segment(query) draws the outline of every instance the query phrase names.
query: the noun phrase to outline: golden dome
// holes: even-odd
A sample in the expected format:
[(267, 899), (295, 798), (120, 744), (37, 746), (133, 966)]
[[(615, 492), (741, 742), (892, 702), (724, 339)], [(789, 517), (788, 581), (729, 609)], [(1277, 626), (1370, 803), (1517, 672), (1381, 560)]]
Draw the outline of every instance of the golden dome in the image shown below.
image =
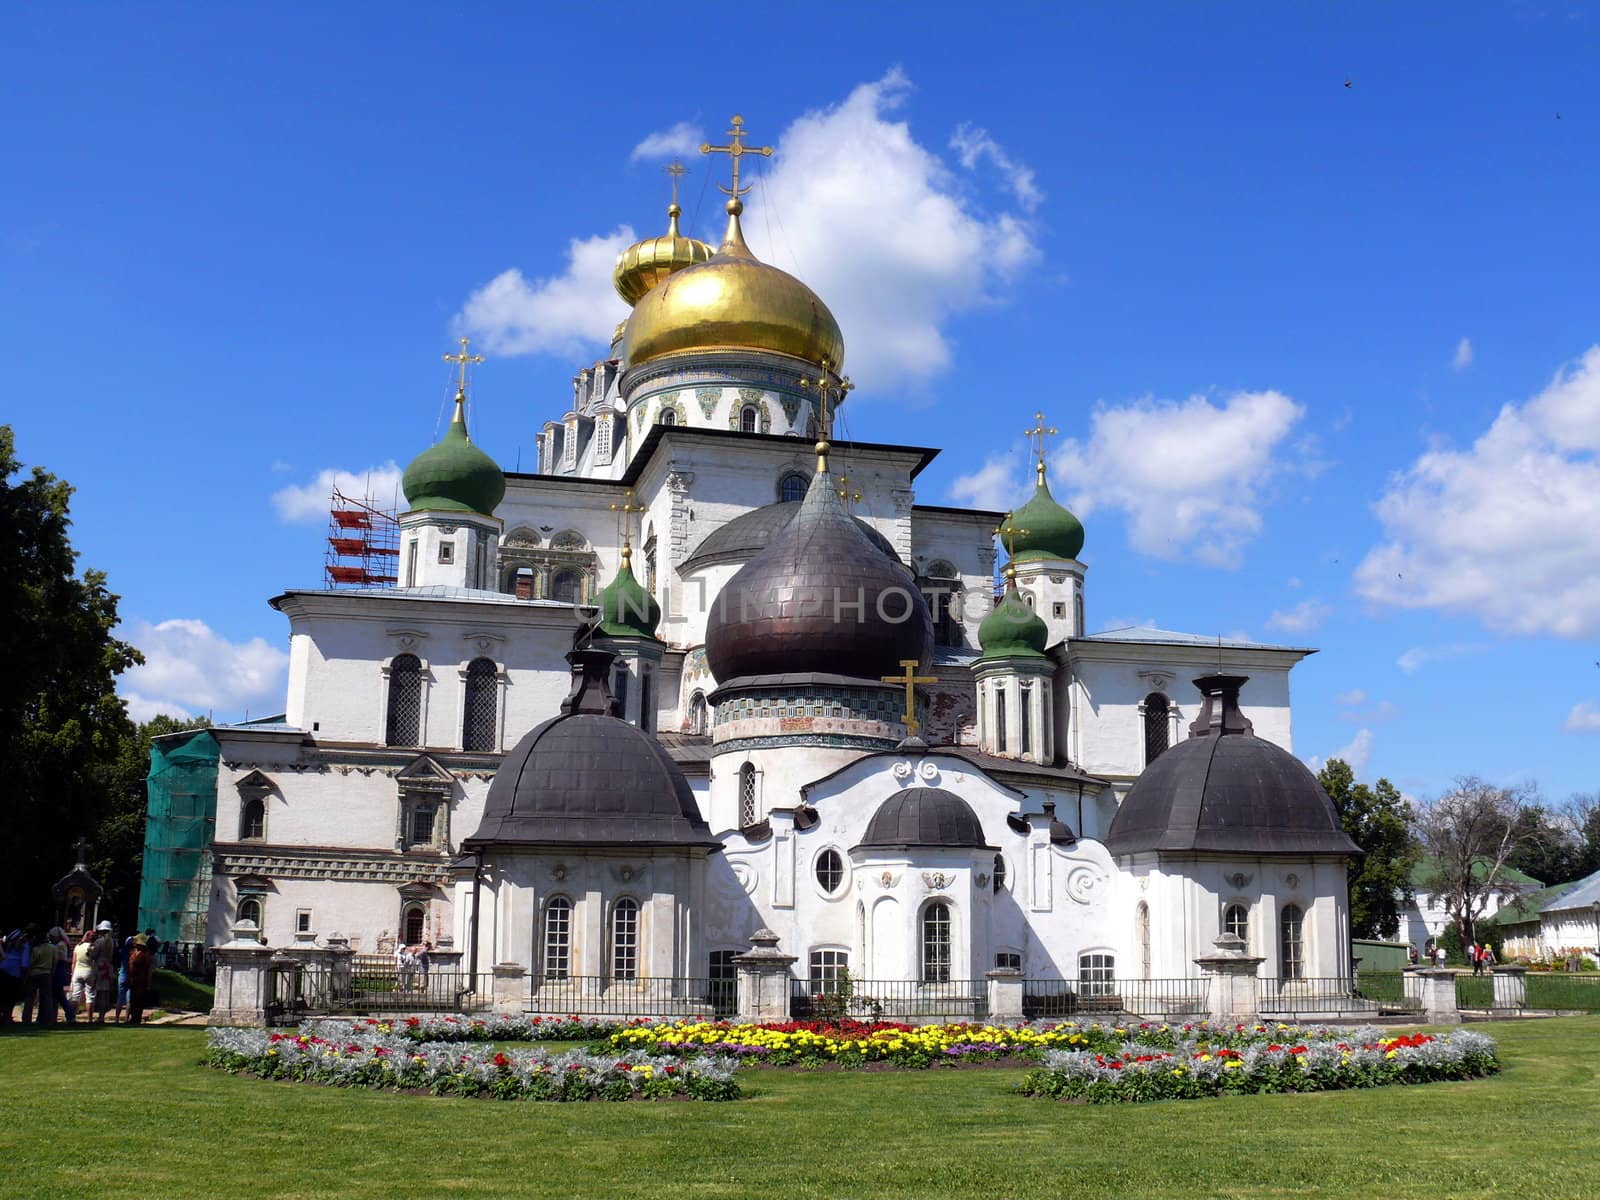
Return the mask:
[(707, 243), (680, 235), (678, 224), (681, 208), (675, 202), (668, 208), (669, 228), (666, 235), (642, 240), (626, 248), (619, 256), (614, 269), (614, 286), (621, 297), (631, 306), (672, 273), (709, 260), (714, 252)]
[(837, 373), (843, 363), (844, 345), (840, 327), (824, 303), (801, 280), (756, 259), (745, 244), (738, 221), (743, 205), (736, 198), (728, 202), (729, 223), (724, 241), (712, 259), (677, 272), (642, 297), (628, 321), (621, 355), (630, 367), (670, 355), (720, 349), (753, 349), (785, 354)]

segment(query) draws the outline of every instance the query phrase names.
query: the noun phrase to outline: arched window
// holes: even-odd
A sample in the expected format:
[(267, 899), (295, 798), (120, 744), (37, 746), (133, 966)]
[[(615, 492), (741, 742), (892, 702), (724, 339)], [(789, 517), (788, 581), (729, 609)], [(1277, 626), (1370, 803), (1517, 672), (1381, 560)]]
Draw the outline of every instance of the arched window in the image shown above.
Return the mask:
[(653, 733), (655, 728), (653, 673), (648, 669), (642, 669), (640, 684), (640, 716), (638, 727), (646, 733)]
[(815, 874), (818, 883), (826, 894), (833, 895), (839, 890), (844, 878), (844, 870), (842, 858), (836, 850), (829, 848), (818, 855), (815, 865)]
[(1148, 980), (1151, 976), (1151, 947), (1150, 916), (1148, 904), (1141, 901), (1136, 908), (1136, 941), (1138, 949), (1141, 974), (1141, 978)]
[(639, 907), (637, 901), (630, 898), (621, 898), (614, 904), (612, 912), (610, 945), (611, 949), (611, 978), (617, 981), (634, 981), (638, 975), (639, 935)]
[(402, 942), (406, 945), (420, 945), (425, 939), (425, 907), (417, 902), (406, 906), (402, 917)]
[(1003, 756), (1007, 749), (1006, 709), (1007, 701), (1004, 686), (996, 684), (994, 699), (995, 709), (994, 717), (995, 731), (995, 753)]
[(612, 683), (612, 696), (617, 711), (625, 716), (627, 708), (630, 675), (626, 665), (619, 662), (615, 671)]
[(659, 419), (659, 423), (665, 426), (677, 426), (677, 414), (675, 410), (667, 408), (661, 411)]
[(491, 751), (497, 748), (497, 704), (498, 670), (494, 662), (481, 656), (470, 663), (466, 673), (462, 743), (464, 749), (471, 751)]
[(562, 603), (577, 604), (582, 602), (582, 579), (577, 572), (566, 570), (557, 572), (553, 577), (551, 586), (552, 594), (551, 598)]
[(942, 901), (934, 901), (924, 909), (921, 924), (922, 970), (922, 981), (928, 983), (948, 983), (951, 976), (951, 950), (952, 946), (951, 917), (949, 905)]
[(741, 409), (739, 419), (739, 428), (741, 432), (750, 433), (756, 432), (758, 428), (758, 413), (755, 405), (746, 405)]
[(998, 853), (994, 857), (992, 878), (993, 886), (993, 892), (997, 894), (1004, 890), (1006, 882), (1006, 866), (1004, 857)]
[(1032, 680), (1023, 680), (1020, 685), (1020, 752), (1025, 755), (1032, 753)]
[(939, 646), (959, 646), (965, 643), (959, 618), (961, 603), (959, 576), (953, 564), (943, 560), (937, 560), (929, 564), (923, 589), (933, 619), (935, 644)]
[(259, 932), (264, 929), (263, 920), (263, 903), (260, 897), (253, 895), (241, 897), (238, 903), (236, 921), (241, 922), (248, 921), (253, 922)]
[(741, 828), (748, 828), (756, 824), (756, 772), (752, 763), (747, 762), (741, 766), (739, 774), (739, 823)]
[(707, 702), (703, 693), (697, 691), (691, 695), (688, 711), (688, 732), (697, 735), (705, 735), (708, 731), (708, 709)]
[(570, 969), (572, 903), (567, 897), (555, 896), (546, 904), (542, 943), (542, 976), (548, 980), (563, 980), (568, 978)]
[(1249, 937), (1249, 910), (1244, 904), (1234, 903), (1226, 906), (1223, 914), (1222, 929), (1224, 934), (1238, 937), (1245, 942), (1248, 949)]
[(240, 832), (240, 840), (264, 839), (265, 813), (264, 801), (259, 798), (253, 798), (246, 801), (241, 811)]
[(1145, 754), (1146, 766), (1169, 748), (1169, 716), (1170, 706), (1167, 696), (1158, 692), (1152, 692), (1144, 699), (1143, 708)]
[(390, 746), (419, 746), (421, 698), (421, 664), (417, 656), (408, 653), (396, 656), (390, 663), (385, 743)]
[(1282, 909), (1280, 919), (1280, 976), (1285, 979), (1300, 979), (1304, 977), (1304, 912), (1298, 905), (1290, 904)]
[(804, 499), (809, 486), (809, 481), (803, 474), (792, 472), (782, 476), (779, 487), (779, 499), (784, 502), (797, 501)]

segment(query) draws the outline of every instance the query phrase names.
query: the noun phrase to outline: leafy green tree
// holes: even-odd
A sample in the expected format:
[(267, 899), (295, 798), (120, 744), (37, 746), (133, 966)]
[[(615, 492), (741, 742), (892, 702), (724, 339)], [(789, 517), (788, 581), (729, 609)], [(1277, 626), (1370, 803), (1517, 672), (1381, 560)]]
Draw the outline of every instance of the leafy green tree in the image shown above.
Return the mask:
[(1399, 932), (1401, 912), (1412, 897), (1411, 875), (1420, 856), (1411, 807), (1388, 779), (1379, 779), (1373, 787), (1355, 781), (1353, 771), (1345, 761), (1334, 757), (1324, 765), (1317, 778), (1333, 802), (1346, 833), (1366, 852), (1362, 858), (1351, 862), (1348, 872), (1352, 936), (1367, 938), (1392, 938)]
[(25, 472), (16, 457), (12, 427), (0, 426), (0, 619), (0, 773), (8, 792), (0, 809), (0, 920), (9, 924), (51, 916), (50, 885), (70, 868), (73, 843), (97, 830), (108, 809), (119, 754), (133, 730), (122, 701), (115, 693), (115, 676), (143, 660), (136, 649), (112, 636), (117, 624), (117, 597), (108, 591), (104, 574), (88, 569), (80, 575), (68, 535), (70, 486), (37, 466)]
[(1517, 845), (1505, 864), (1546, 884), (1562, 883), (1585, 874), (1580, 869), (1584, 855), (1582, 834), (1568, 814), (1551, 811), (1541, 804), (1532, 804), (1519, 814), (1515, 833)]

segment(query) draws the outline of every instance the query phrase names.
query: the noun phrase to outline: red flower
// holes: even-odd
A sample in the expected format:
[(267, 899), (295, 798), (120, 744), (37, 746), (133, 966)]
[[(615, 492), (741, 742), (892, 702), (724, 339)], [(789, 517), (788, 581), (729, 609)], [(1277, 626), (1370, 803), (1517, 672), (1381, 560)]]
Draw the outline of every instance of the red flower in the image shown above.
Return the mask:
[(497, 1052), (491, 1061), (498, 1068), (503, 1069), (511, 1065), (512, 1060), (503, 1052)]

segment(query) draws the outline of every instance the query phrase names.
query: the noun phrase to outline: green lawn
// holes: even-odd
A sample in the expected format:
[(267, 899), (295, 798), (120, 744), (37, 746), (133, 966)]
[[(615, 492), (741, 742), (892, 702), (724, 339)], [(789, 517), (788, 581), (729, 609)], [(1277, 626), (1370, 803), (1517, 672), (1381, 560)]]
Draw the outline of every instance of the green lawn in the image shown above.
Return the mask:
[(839, 1200), (874, 1197), (1265, 1197), (1294, 1196), (1437, 1200), (1479, 1196), (1590, 1197), (1600, 1193), (1600, 1017), (1479, 1025), (1499, 1038), (1506, 1071), (1493, 1079), (1405, 1088), (1102, 1108), (1023, 1099), (1010, 1092), (1021, 1072), (992, 1070), (867, 1073), (751, 1071), (743, 1076), (750, 1098), (729, 1104), (655, 1103), (564, 1105), (454, 1100), (338, 1090), (230, 1077), (197, 1066), (205, 1031), (179, 1028), (114, 1028), (9, 1034), (0, 1038), (0, 1140), (7, 1197), (348, 1197), (773, 1197)]

